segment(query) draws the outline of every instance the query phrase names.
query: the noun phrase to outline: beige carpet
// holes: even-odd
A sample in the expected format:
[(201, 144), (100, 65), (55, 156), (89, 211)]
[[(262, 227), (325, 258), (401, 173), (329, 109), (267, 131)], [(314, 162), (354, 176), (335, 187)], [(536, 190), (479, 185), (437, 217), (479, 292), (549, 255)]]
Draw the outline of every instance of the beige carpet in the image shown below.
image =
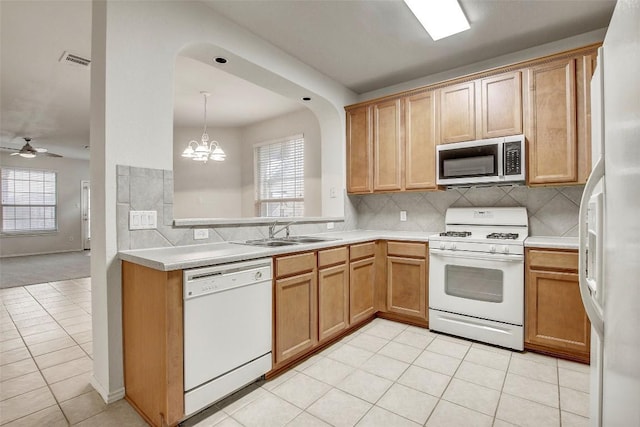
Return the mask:
[(0, 258), (0, 288), (7, 288), (40, 283), (53, 282), (86, 277), (90, 277), (90, 251), (73, 252), (38, 255)]

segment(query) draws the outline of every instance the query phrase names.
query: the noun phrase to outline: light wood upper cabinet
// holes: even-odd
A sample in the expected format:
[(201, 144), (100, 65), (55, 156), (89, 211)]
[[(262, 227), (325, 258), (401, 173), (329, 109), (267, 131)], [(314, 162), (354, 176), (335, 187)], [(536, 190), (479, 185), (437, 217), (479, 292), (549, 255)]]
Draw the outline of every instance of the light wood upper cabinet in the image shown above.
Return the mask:
[(374, 191), (379, 191), (400, 190), (402, 187), (403, 157), (403, 145), (401, 124), (402, 118), (401, 99), (375, 104), (372, 107), (373, 122), (374, 172)]
[(436, 114), (435, 91), (430, 91), (407, 97), (404, 102), (405, 110), (405, 189), (436, 189), (436, 152), (435, 147), (437, 143), (436, 134)]
[(349, 326), (349, 269), (347, 264), (348, 256), (348, 247), (333, 248), (317, 252), (319, 265), (318, 276), (318, 314), (319, 342), (324, 341), (344, 330)]
[(477, 113), (481, 127), (480, 134), (482, 139), (513, 135), (522, 134), (522, 93), (521, 72), (517, 71), (480, 79), (480, 104)]
[(346, 108), (347, 134), (347, 191), (352, 194), (413, 190), (437, 190), (435, 172), (435, 145), (524, 134), (526, 139), (527, 184), (533, 186), (584, 184), (591, 171), (590, 81), (593, 72), (597, 46), (593, 45), (548, 57), (536, 59), (447, 81), (355, 105)]
[(578, 149), (576, 111), (576, 59), (572, 58), (533, 67), (528, 70), (527, 79), (527, 124), (526, 135), (528, 142), (528, 183), (533, 185), (538, 184), (551, 184), (574, 183), (578, 181)]
[(347, 110), (346, 115), (347, 139), (347, 191), (350, 193), (368, 193), (373, 190), (372, 181), (372, 149), (370, 109), (368, 105)]
[(440, 126), (440, 138), (439, 142), (440, 144), (475, 140), (476, 134), (475, 81), (471, 81), (441, 88), (439, 92), (440, 96), (439, 108)]
[(534, 249), (528, 249), (526, 261), (525, 296), (525, 348), (542, 351), (559, 356), (585, 362), (589, 362), (590, 342), (590, 324), (582, 303), (579, 288), (577, 269), (578, 259), (577, 252)]

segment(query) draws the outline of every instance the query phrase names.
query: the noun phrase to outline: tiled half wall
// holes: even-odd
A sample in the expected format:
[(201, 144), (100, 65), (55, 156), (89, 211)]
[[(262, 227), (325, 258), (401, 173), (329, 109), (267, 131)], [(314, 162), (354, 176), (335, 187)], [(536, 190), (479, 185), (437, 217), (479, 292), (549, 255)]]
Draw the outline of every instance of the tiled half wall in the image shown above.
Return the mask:
[[(209, 227), (209, 239), (193, 240), (193, 227), (173, 227), (173, 171), (117, 165), (117, 228), (118, 250), (137, 249), (186, 245), (265, 238), (268, 234), (268, 225), (222, 226)], [(129, 210), (157, 210), (157, 230), (129, 230)], [(334, 231), (352, 230), (356, 228), (356, 213), (349, 199), (345, 197), (345, 222), (334, 222)], [(296, 235), (317, 233), (327, 231), (326, 223), (313, 223), (309, 224), (295, 224), (291, 226), (291, 233)]]
[[(345, 231), (355, 229), (371, 229), (437, 232), (444, 229), (444, 215), (447, 208), (473, 206), (483, 207), (502, 206), (523, 206), (527, 208), (531, 235), (550, 236), (577, 236), (578, 207), (584, 186), (531, 188), (518, 186), (514, 187), (495, 187), (449, 190), (440, 192), (375, 194), (345, 197), (345, 222), (335, 222), (335, 231)], [(173, 171), (133, 167), (117, 165), (117, 232), (119, 250), (172, 246), (263, 238), (267, 236), (267, 225), (221, 226), (209, 227), (209, 239), (193, 240), (193, 227), (173, 227)], [(158, 214), (158, 227), (154, 230), (128, 230), (129, 210), (156, 210)], [(295, 224), (291, 226), (291, 234), (309, 234), (327, 231), (325, 223), (311, 224)], [(400, 222), (401, 210), (407, 211), (407, 221)]]

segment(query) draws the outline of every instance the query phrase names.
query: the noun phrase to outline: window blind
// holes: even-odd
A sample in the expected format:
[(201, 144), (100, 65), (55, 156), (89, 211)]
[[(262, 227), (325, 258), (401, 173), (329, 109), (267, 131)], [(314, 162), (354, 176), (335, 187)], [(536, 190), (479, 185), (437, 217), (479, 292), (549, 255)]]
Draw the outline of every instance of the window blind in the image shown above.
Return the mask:
[(53, 231), (57, 230), (57, 172), (31, 169), (2, 168), (0, 175), (1, 179), (2, 227), (2, 232), (24, 232)]
[(256, 145), (254, 149), (255, 168), (256, 210), (256, 216), (263, 217), (288, 217), (304, 215), (304, 139), (303, 135), (295, 135), (289, 137)]

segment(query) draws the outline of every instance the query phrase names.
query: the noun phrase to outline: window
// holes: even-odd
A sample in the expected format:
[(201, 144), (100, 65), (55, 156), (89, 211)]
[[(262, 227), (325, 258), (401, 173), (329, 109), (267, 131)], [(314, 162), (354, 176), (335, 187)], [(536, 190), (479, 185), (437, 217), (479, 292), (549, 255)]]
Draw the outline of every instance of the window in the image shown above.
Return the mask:
[(32, 232), (57, 231), (57, 218), (56, 211), (57, 205), (56, 172), (32, 169), (2, 168), (1, 172), (2, 232), (10, 233), (21, 232)]
[(304, 215), (304, 138), (302, 134), (256, 145), (254, 150), (255, 168), (256, 216), (263, 217), (291, 217)]

